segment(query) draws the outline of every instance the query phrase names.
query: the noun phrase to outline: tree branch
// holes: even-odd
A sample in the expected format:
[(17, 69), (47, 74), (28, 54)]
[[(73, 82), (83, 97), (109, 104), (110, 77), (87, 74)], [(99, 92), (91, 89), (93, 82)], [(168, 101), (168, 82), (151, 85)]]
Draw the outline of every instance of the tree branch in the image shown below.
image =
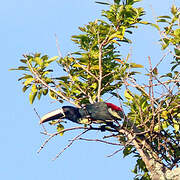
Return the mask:
[(80, 106), (76, 104), (72, 101), (66, 96), (61, 92), (60, 91), (56, 91), (55, 89), (50, 86), (43, 80), (42, 79), (36, 70), (34, 70), (34, 69), (28, 59), (27, 62), (27, 63), (32, 73), (39, 82), (47, 88), (56, 94), (61, 98), (74, 105), (75, 106), (80, 108)]
[(37, 152), (37, 153), (41, 153), (40, 152), (51, 139), (61, 133), (68, 132), (66, 131), (79, 130), (81, 129), (90, 130), (84, 127), (73, 127), (71, 128), (64, 129), (58, 132), (51, 134), (50, 134), (46, 132), (42, 132), (42, 134), (50, 136), (44, 141), (44, 142), (41, 146)]
[(91, 139), (83, 138), (79, 138), (76, 140), (90, 141), (95, 142), (99, 142), (111, 145), (120, 146), (122, 145), (118, 143), (114, 143), (103, 140), (99, 139)]
[(150, 67), (149, 69), (150, 69), (149, 84), (150, 88), (149, 86), (149, 94), (150, 100), (152, 111), (153, 117), (152, 115), (152, 120), (150, 128), (151, 132), (153, 131), (154, 127), (155, 120), (154, 117), (155, 119), (154, 114), (155, 114), (154, 109), (154, 100), (155, 102), (154, 95), (154, 90), (152, 85), (153, 83), (153, 72), (151, 60), (150, 56), (148, 56), (148, 59)]
[(104, 41), (100, 44), (99, 45), (99, 72), (98, 87), (98, 95), (97, 93), (98, 102), (100, 102), (101, 93), (102, 79), (102, 49)]
[(53, 161), (57, 159), (61, 154), (73, 144), (75, 140), (76, 140), (81, 136), (90, 130), (88, 129), (86, 129), (86, 130), (74, 137), (71, 141), (61, 152), (57, 154), (55, 158), (54, 157)]

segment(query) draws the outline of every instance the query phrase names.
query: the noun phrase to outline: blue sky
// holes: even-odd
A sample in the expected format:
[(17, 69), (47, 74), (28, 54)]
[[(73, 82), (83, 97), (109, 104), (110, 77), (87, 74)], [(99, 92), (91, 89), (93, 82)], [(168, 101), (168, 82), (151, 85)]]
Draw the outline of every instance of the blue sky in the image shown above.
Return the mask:
[[(1, 161), (0, 166), (0, 179), (12, 180), (37, 180), (41, 179), (46, 180), (52, 179), (71, 180), (79, 180), (84, 179), (88, 180), (97, 179), (102, 179), (106, 180), (113, 179), (132, 179), (133, 175), (131, 171), (136, 160), (132, 158), (123, 158), (121, 153), (109, 158), (105, 157), (117, 149), (113, 147), (96, 143), (82, 142), (77, 142), (58, 159), (53, 162), (51, 161), (56, 155), (68, 142), (70, 135), (60, 136), (52, 140), (40, 154), (36, 154), (38, 149), (45, 139), (40, 133), (42, 130), (38, 123), (38, 119), (33, 109), (35, 107), (41, 115), (60, 106), (55, 103), (52, 104), (50, 99), (44, 98), (40, 101), (36, 101), (34, 105), (29, 104), (27, 95), (22, 93), (22, 85), (16, 80), (20, 75), (16, 72), (11, 72), (7, 70), (10, 68), (20, 66), (19, 60), (24, 53), (41, 52), (53, 56), (57, 55), (56, 43), (54, 33), (58, 36), (61, 49), (63, 55), (74, 50), (74, 45), (70, 40), (70, 36), (79, 33), (78, 26), (81, 26), (92, 20), (99, 18), (103, 6), (94, 3), (94, 0), (70, 0), (66, 1), (54, 0), (9, 0), (1, 2), (0, 11), (0, 22), (1, 26), (0, 30), (1, 68), (0, 74), (1, 80), (1, 86), (0, 90), (1, 104), (0, 112), (1, 116), (0, 135), (0, 157)], [(133, 55), (131, 59), (135, 62), (147, 65), (147, 56), (151, 56), (155, 65), (163, 54), (159, 53), (160, 47), (157, 42), (159, 36), (155, 29), (150, 29), (146, 27), (137, 30), (132, 38), (134, 44), (131, 46)], [(147, 12), (146, 18), (153, 21), (152, 8), (156, 15), (162, 15), (169, 14), (169, 10), (173, 0), (158, 0), (144, 1), (138, 4), (144, 7)], [(167, 63), (163, 63), (163, 71), (167, 70)], [(175, 4), (180, 6), (180, 2), (177, 0)]]

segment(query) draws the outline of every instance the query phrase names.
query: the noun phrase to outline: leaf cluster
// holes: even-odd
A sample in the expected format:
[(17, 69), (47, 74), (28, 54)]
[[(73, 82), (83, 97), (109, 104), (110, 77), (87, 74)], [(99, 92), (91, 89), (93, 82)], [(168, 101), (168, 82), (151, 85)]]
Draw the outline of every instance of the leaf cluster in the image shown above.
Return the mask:
[[(47, 55), (40, 56), (42, 55), (39, 53), (37, 53), (33, 55), (25, 55), (24, 54), (25, 58), (20, 60), (21, 63), (23, 63), (23, 66), (18, 66), (20, 67), (13, 69), (15, 68), (9, 69), (12, 70), (24, 71), (25, 73), (22, 74), (22, 77), (19, 78), (18, 81), (23, 81), (23, 89), (22, 87), (23, 92), (26, 92), (26, 90), (30, 89), (29, 98), (30, 103), (32, 104), (34, 101), (36, 97), (40, 100), (41, 96), (44, 95), (44, 96), (47, 95), (48, 91), (49, 91), (47, 87), (46, 87), (36, 78), (34, 73), (33, 72), (34, 70), (37, 74), (38, 72), (39, 77), (48, 84), (53, 84), (53, 81), (48, 75), (53, 72), (53, 69), (50, 69), (49, 66), (54, 61), (59, 57), (57, 56), (50, 58), (49, 59)], [(31, 64), (31, 68), (30, 66)]]
[[(152, 26), (156, 27), (160, 32), (161, 33), (161, 37), (160, 42), (161, 40), (162, 49), (164, 50), (170, 47), (169, 46), (169, 45), (173, 44), (174, 57), (174, 61), (171, 62), (173, 65), (171, 69), (172, 71), (180, 65), (180, 27), (179, 23), (180, 15), (180, 9), (174, 5), (172, 5), (171, 10), (171, 16), (161, 16), (157, 17), (157, 24), (152, 24)], [(163, 26), (163, 30), (161, 30), (159, 23), (163, 23), (167, 25)]]
[[(126, 37), (126, 33), (132, 33), (130, 29), (134, 28), (136, 23), (141, 23), (141, 17), (144, 13), (143, 8), (134, 8), (132, 5), (137, 1), (127, 1), (127, 5), (120, 4), (120, 1), (116, 1), (116, 3), (110, 6), (110, 10), (102, 11), (102, 14), (107, 20), (96, 20), (91, 22), (83, 27), (79, 27), (82, 34), (72, 36), (72, 41), (78, 46), (80, 50), (61, 58), (55, 57), (49, 60), (47, 55), (41, 56), (37, 53), (34, 55), (27, 55), (26, 58), (20, 61), (27, 66), (20, 66), (17, 70), (30, 72), (30, 74), (25, 74), (18, 80), (25, 80), (23, 83), (23, 92), (24, 92), (31, 87), (31, 91), (29, 95), (30, 102), (32, 104), (37, 95), (39, 100), (42, 94), (45, 95), (49, 92), (49, 96), (53, 99), (55, 99), (61, 102), (64, 100), (72, 101), (79, 106), (82, 104), (97, 102), (98, 100), (98, 94), (102, 96), (108, 93), (117, 96), (114, 91), (122, 86), (122, 79), (126, 77), (127, 78), (136, 74), (138, 72), (130, 70), (133, 68), (141, 68), (144, 66), (133, 63), (128, 63), (128, 56), (126, 59), (122, 58), (118, 49), (122, 43), (128, 43), (132, 42)], [(48, 69), (50, 63), (56, 61), (60, 65), (66, 74), (62, 76), (52, 76), (52, 69)], [(37, 77), (41, 78), (43, 82), (55, 89), (62, 94), (59, 96), (53, 91), (39, 81)], [(32, 68), (28, 66), (27, 62), (31, 63)], [(36, 73), (35, 78), (33, 75), (34, 71)], [(51, 77), (47, 76), (51, 73)]]

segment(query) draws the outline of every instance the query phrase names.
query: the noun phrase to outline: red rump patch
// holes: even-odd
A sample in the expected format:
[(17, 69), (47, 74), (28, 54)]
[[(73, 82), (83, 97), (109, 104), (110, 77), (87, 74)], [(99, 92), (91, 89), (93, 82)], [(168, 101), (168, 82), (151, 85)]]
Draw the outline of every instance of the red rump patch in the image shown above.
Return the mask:
[(123, 111), (122, 108), (119, 107), (111, 103), (107, 103), (105, 104), (113, 110), (119, 111)]

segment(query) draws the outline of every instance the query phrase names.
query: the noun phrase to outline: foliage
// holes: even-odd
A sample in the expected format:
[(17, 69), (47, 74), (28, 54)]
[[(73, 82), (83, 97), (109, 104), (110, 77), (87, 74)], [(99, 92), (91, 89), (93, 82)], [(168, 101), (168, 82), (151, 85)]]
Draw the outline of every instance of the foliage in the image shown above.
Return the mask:
[[(173, 44), (174, 56), (174, 61), (171, 62), (173, 65), (171, 69), (172, 72), (180, 63), (180, 29), (179, 22), (180, 12), (178, 8), (174, 5), (172, 5), (171, 11), (172, 17), (170, 16), (159, 16), (157, 20), (157, 22), (161, 22), (167, 24), (167, 26), (165, 26), (163, 31), (161, 31), (162, 33), (161, 41), (162, 43), (162, 48), (163, 50), (170, 47), (169, 46), (169, 45)], [(160, 28), (157, 24), (157, 27), (160, 31)]]
[[(79, 27), (81, 34), (72, 36), (72, 41), (79, 47), (79, 51), (70, 53), (64, 57), (57, 56), (50, 58), (46, 55), (42, 55), (38, 53), (31, 55), (24, 55), (24, 59), (19, 60), (24, 64), (16, 69), (24, 74), (18, 79), (23, 81), (23, 92), (29, 91), (29, 101), (32, 104), (36, 98), (41, 99), (42, 95), (49, 95), (49, 97), (62, 103), (66, 101), (80, 108), (84, 104), (104, 101), (105, 94), (107, 98), (111, 96), (121, 99), (118, 93), (117, 95), (117, 90), (125, 86), (124, 96), (126, 100), (124, 104), (129, 110), (122, 123), (122, 131), (119, 131), (117, 137), (119, 141), (124, 147), (123, 151), (124, 157), (128, 155), (132, 154), (137, 158), (137, 162), (133, 171), (136, 175), (135, 179), (141, 179), (150, 180), (149, 170), (145, 161), (135, 145), (133, 145), (133, 139), (129, 140), (127, 133), (133, 134), (140, 147), (145, 149), (170, 169), (174, 168), (179, 162), (180, 151), (178, 147), (179, 143), (178, 139), (180, 138), (179, 130), (180, 126), (179, 121), (180, 117), (179, 106), (180, 102), (179, 85), (179, 73), (177, 70), (180, 64), (180, 29), (179, 25), (180, 11), (174, 4), (171, 10), (172, 16), (158, 16), (156, 24), (146, 22), (141, 19), (145, 13), (142, 7), (134, 8), (134, 4), (141, 0), (125, 0), (127, 1), (114, 0), (113, 4), (102, 2), (97, 3), (108, 6), (108, 10), (102, 10), (102, 19), (97, 19), (82, 27)], [(136, 77), (137, 72), (133, 68), (143, 68), (143, 65), (128, 62), (130, 54), (125, 58), (119, 48), (125, 43), (132, 43), (130, 39), (132, 33), (140, 24), (150, 25), (159, 30), (161, 36), (162, 50), (167, 50), (173, 54), (172, 66), (169, 73), (158, 75), (158, 69), (162, 60), (152, 67), (150, 56), (149, 59), (150, 69), (147, 75), (149, 79), (148, 84), (145, 85), (137, 84)], [(61, 66), (65, 74), (62, 76), (54, 75), (52, 67), (50, 68), (54, 62)], [(57, 133), (62, 136), (65, 130), (63, 124), (55, 121), (50, 125), (56, 125)], [(162, 31), (160, 23), (165, 23)], [(156, 94), (154, 90), (158, 90), (161, 95)], [(141, 144), (145, 141), (146, 145)]]
[[(121, 77), (130, 77), (137, 72), (129, 70), (132, 68), (140, 68), (144, 66), (133, 63), (128, 63), (128, 56), (127, 59), (120, 58), (121, 55), (117, 49), (122, 43), (128, 43), (132, 42), (126, 37), (126, 33), (132, 33), (132, 28), (137, 28), (137, 23), (146, 23), (141, 21), (141, 17), (144, 13), (143, 8), (133, 8), (133, 1), (128, 1), (128, 5), (121, 5), (119, 1), (113, 5), (110, 5), (110, 10), (102, 11), (102, 15), (106, 17), (107, 21), (103, 20), (96, 20), (83, 27), (78, 27), (83, 34), (72, 36), (72, 41), (80, 47), (80, 51), (72, 53), (64, 57), (60, 57), (56, 62), (63, 68), (67, 75), (65, 76), (55, 77), (51, 78), (53, 70), (47, 69), (51, 63), (55, 61), (58, 57), (57, 56), (49, 59), (47, 55), (41, 56), (40, 52), (33, 55), (27, 55), (26, 58), (20, 61), (26, 65), (13, 70), (20, 70), (30, 72), (30, 74), (25, 74), (18, 80), (26, 80), (22, 83), (24, 84), (23, 91), (24, 92), (30, 87), (32, 88), (30, 94), (30, 101), (32, 104), (36, 96), (40, 99), (41, 98), (41, 94), (46, 95), (48, 92), (48, 88), (43, 86), (41, 82), (37, 82), (31, 74), (33, 69), (43, 81), (55, 88), (62, 93), (65, 98), (60, 97), (60, 99), (51, 91), (49, 91), (50, 98), (55, 98), (61, 102), (65, 99), (71, 100), (79, 105), (90, 102), (92, 103), (98, 101), (98, 92), (101, 96), (107, 93), (115, 95), (114, 90), (122, 86), (122, 82)], [(102, 89), (98, 91), (98, 84), (101, 84)], [(101, 59), (101, 63), (99, 63), (99, 59)], [(27, 64), (31, 64), (32, 68)]]

